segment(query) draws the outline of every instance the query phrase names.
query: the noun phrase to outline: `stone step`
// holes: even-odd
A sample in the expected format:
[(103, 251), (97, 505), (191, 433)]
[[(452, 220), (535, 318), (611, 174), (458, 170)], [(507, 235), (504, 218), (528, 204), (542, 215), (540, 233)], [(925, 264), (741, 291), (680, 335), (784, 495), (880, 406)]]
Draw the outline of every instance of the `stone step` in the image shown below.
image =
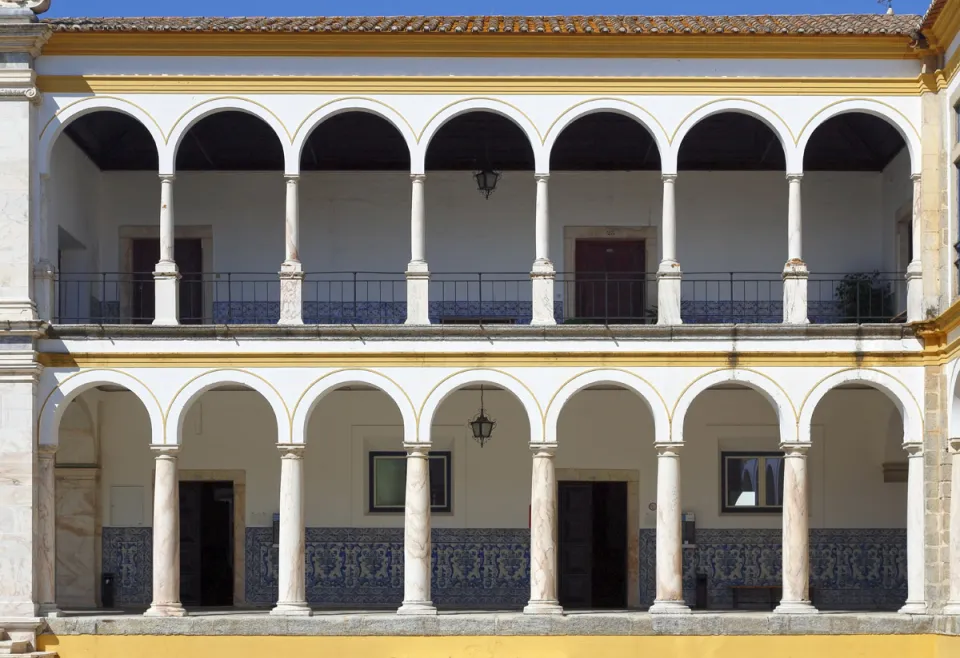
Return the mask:
[(0, 655), (23, 655), (27, 653), (31, 644), (27, 641), (0, 640)]

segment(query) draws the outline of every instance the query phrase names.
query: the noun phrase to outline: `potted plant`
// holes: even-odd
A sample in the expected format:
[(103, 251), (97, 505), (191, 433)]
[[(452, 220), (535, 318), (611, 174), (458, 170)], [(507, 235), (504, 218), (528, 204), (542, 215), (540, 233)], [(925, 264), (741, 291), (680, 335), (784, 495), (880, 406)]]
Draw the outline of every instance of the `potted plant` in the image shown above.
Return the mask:
[(838, 284), (835, 293), (837, 299), (840, 305), (840, 322), (851, 323), (878, 322), (887, 321), (895, 315), (894, 308), (894, 296), (890, 283), (881, 279), (880, 274), (876, 271), (872, 273), (854, 273), (846, 275)]

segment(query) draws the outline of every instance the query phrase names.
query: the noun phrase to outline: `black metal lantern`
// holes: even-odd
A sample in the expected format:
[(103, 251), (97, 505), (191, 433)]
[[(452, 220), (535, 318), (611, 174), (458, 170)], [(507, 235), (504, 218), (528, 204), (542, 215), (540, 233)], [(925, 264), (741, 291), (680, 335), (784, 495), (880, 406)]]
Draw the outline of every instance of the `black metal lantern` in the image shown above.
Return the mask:
[(484, 168), (474, 174), (475, 179), (479, 190), (485, 199), (489, 199), (490, 195), (494, 192), (498, 183), (502, 176), (502, 172), (488, 168)]
[(482, 385), (480, 389), (481, 395), (481, 405), (479, 413), (468, 423), (472, 432), (473, 438), (480, 444), (481, 448), (489, 441), (496, 426), (497, 422), (486, 415), (483, 400), (483, 389)]

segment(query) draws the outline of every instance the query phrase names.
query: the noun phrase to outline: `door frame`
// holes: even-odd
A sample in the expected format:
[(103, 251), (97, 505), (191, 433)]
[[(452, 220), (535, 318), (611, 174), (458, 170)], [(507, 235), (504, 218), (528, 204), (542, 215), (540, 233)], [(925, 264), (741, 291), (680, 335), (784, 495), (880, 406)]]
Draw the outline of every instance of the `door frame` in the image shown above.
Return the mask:
[[(614, 226), (564, 226), (564, 242), (563, 267), (558, 270), (562, 273), (573, 274), (576, 269), (576, 244), (578, 240), (603, 240), (644, 241), (645, 251), (645, 265), (648, 282), (653, 280), (659, 266), (658, 228), (654, 226), (636, 227)], [(566, 286), (561, 282), (563, 306), (563, 316), (565, 320), (576, 317), (576, 286)]]
[(640, 515), (639, 470), (625, 469), (600, 469), (556, 468), (556, 482), (625, 482), (627, 486), (627, 607), (631, 609), (640, 608), (640, 548), (639, 535)]
[[(124, 225), (119, 227), (119, 273), (126, 275), (133, 275), (133, 241), (137, 239), (160, 239), (159, 225), (142, 226)], [(213, 225), (197, 225), (195, 226), (174, 226), (174, 239), (201, 239), (203, 275), (213, 274)], [(119, 286), (120, 318), (128, 318), (132, 316), (133, 286), (132, 281)], [(213, 281), (208, 279), (203, 282), (203, 312), (206, 317), (213, 317)]]
[(187, 469), (178, 469), (178, 481), (205, 482), (232, 482), (234, 497), (234, 513), (233, 524), (234, 544), (233, 548), (234, 554), (233, 602), (235, 606), (245, 604), (245, 579), (246, 487), (245, 471), (241, 470)]

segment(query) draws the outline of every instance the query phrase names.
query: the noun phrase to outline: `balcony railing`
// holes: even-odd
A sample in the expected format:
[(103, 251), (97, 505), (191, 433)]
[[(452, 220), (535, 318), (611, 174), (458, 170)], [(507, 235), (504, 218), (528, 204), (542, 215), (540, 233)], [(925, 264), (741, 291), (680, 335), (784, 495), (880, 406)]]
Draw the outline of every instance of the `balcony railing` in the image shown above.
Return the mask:
[[(403, 273), (351, 272), (306, 273), (302, 287), (302, 317), (306, 324), (399, 324), (405, 322), (407, 309), (407, 283)], [(429, 284), (429, 319), (435, 324), (529, 324), (533, 315), (532, 288), (529, 272), (510, 273), (432, 273)], [(556, 273), (553, 308), (557, 323), (608, 324), (652, 324), (657, 322), (657, 278), (653, 273), (578, 273)], [(685, 323), (780, 323), (783, 318), (783, 282), (780, 273), (734, 272), (684, 273), (681, 285), (681, 317)], [(183, 273), (180, 282), (179, 316), (182, 324), (275, 324), (280, 320), (281, 286), (277, 273)], [(153, 321), (155, 306), (153, 273), (59, 274), (56, 283), (56, 324), (147, 324)], [(903, 274), (889, 273), (854, 274), (817, 274), (811, 274), (808, 284), (808, 316), (811, 323), (870, 323), (904, 321), (906, 286)]]

